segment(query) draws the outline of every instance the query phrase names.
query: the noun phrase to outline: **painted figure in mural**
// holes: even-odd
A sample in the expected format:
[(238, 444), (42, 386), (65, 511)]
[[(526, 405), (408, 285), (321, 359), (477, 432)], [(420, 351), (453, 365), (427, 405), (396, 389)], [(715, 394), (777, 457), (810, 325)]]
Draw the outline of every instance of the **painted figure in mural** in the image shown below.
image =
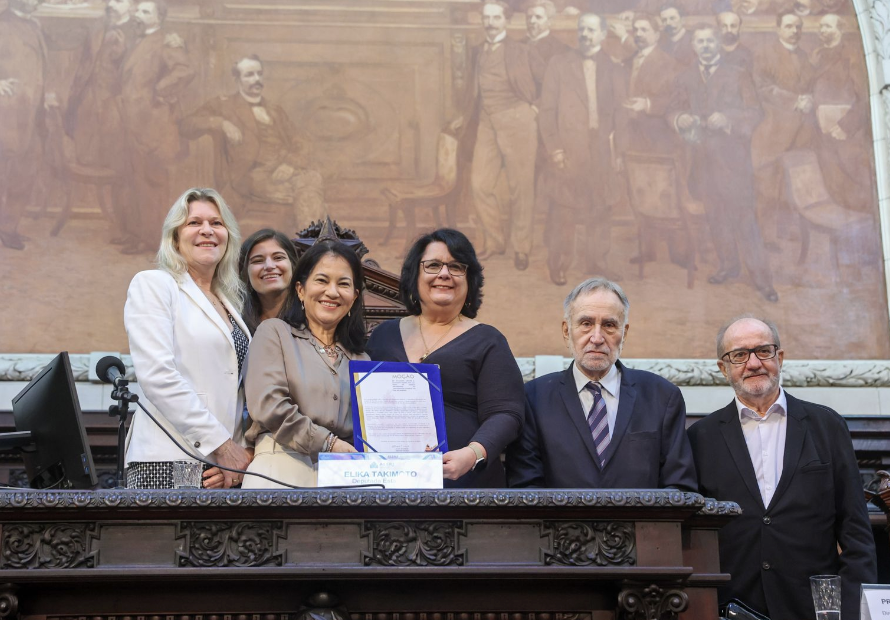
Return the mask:
[(583, 14), (578, 21), (578, 48), (554, 57), (548, 66), (540, 100), (539, 127), (548, 160), (542, 183), (550, 204), (545, 236), (548, 252), (548, 264), (551, 280), (558, 285), (566, 284), (566, 272), (574, 259), (575, 225), (585, 224), (584, 267), (586, 272), (615, 277), (606, 261), (610, 246), (611, 210), (619, 195), (613, 164), (615, 158), (610, 145), (615, 126), (615, 115), (625, 97), (625, 84), (622, 71), (601, 48), (607, 32), (606, 20), (596, 14)]
[(816, 132), (820, 167), (829, 192), (839, 204), (854, 210), (872, 212), (876, 198), (871, 180), (874, 176), (868, 136), (869, 126), (869, 103), (866, 67), (861, 48), (858, 44), (842, 34), (843, 19), (833, 14), (823, 16), (819, 23), (819, 36), (823, 44), (812, 53), (812, 61), (815, 68), (813, 95), (817, 126)]
[(635, 13), (633, 10), (623, 10), (615, 18), (608, 20), (608, 33), (602, 45), (607, 54), (616, 62), (623, 63), (636, 54), (637, 50), (632, 33), (633, 29), (633, 20)]
[(739, 67), (722, 62), (717, 28), (710, 24), (700, 24), (693, 29), (693, 44), (699, 61), (678, 77), (675, 97), (669, 117), (672, 124), (690, 147), (691, 155), (688, 185), (691, 194), (703, 203), (713, 245), (719, 260), (719, 269), (707, 279), (710, 284), (720, 284), (738, 277), (744, 264), (753, 284), (767, 301), (777, 302), (778, 296), (772, 285), (772, 276), (756, 218), (751, 157), (751, 134), (763, 116), (753, 82), (749, 74)]
[(527, 6), (526, 13), (527, 43), (537, 51), (546, 65), (554, 55), (567, 52), (570, 47), (551, 34), (551, 18), (555, 15), (556, 9), (551, 0), (534, 0)]
[[(675, 79), (684, 67), (657, 45), (661, 36), (659, 19), (650, 14), (638, 13), (633, 18), (634, 41), (638, 49), (636, 55), (625, 64), (627, 87), (627, 98), (622, 104), (622, 113), (616, 117), (616, 145), (635, 153), (662, 156), (676, 163), (679, 173), (677, 191), (681, 200), (688, 200), (685, 179), (686, 162), (682, 142), (665, 117), (672, 95)], [(669, 231), (668, 244), (671, 259), (674, 263), (685, 266), (690, 257), (688, 240), (678, 231)], [(643, 238), (643, 255), (632, 257), (631, 262), (656, 260), (655, 245), (650, 238), (654, 234), (644, 226), (642, 230)]]
[(21, 250), (25, 247), (24, 240), (17, 230), (21, 216), (29, 201), (36, 176), (33, 172), (40, 168), (42, 140), (45, 136), (45, 77), (47, 54), (45, 39), (40, 24), (32, 15), (43, 0), (9, 0), (8, 7), (0, 15), (0, 119), (0, 154), (4, 158), (0, 163), (0, 243), (7, 248)]
[(683, 65), (687, 66), (693, 63), (696, 58), (692, 45), (692, 37), (690, 32), (684, 27), (683, 18), (679, 7), (675, 4), (666, 4), (660, 8), (659, 13), (663, 26), (663, 30), (659, 42), (659, 47)]
[(722, 62), (739, 66), (746, 71), (751, 71), (753, 63), (753, 54), (750, 49), (740, 42), (740, 35), (742, 23), (741, 17), (737, 14), (732, 12), (722, 12), (716, 15), (716, 23), (720, 33), (721, 45), (720, 55)]
[(129, 254), (152, 251), (160, 235), (165, 213), (163, 206), (171, 202), (168, 167), (187, 153), (187, 145), (180, 138), (177, 124), (181, 114), (178, 97), (196, 74), (190, 63), (184, 40), (179, 35), (164, 28), (168, 8), (163, 0), (146, 0), (137, 5), (135, 19), (142, 25), (143, 35), (124, 62), (121, 87), (121, 107), (123, 122), (126, 132), (132, 178), (132, 193), (138, 213), (134, 227), (124, 232), (138, 241), (123, 246), (122, 253)]
[(541, 376), (525, 384), (526, 418), (520, 438), (509, 446), (506, 458), (508, 484), (513, 487), (580, 488), (674, 488), (693, 491), (698, 489), (691, 448), (685, 432), (685, 403), (679, 388), (663, 378), (650, 372), (627, 368), (619, 359), (629, 328), (629, 300), (619, 284), (600, 278), (591, 278), (576, 286), (565, 299), (562, 335), (574, 361), (568, 369)]
[(778, 158), (786, 151), (812, 147), (814, 123), (812, 87), (815, 74), (807, 55), (799, 46), (804, 20), (792, 13), (780, 13), (776, 19), (777, 39), (770, 44), (760, 46), (755, 53), (752, 74), (765, 113), (764, 118), (752, 136), (752, 155), (759, 195), (761, 216), (776, 217), (776, 234), (786, 236), (791, 228), (790, 215), (784, 201), (782, 165)]
[[(65, 119), (65, 131), (73, 138), (77, 160), (80, 164), (114, 170), (122, 177), (127, 176), (129, 168), (126, 137), (121, 107), (122, 70), (126, 57), (140, 40), (144, 31), (143, 25), (133, 17), (136, 7), (135, 0), (107, 0), (104, 23), (91, 33), (84, 45), (69, 95)], [(132, 203), (125, 182), (112, 185), (111, 203), (115, 217), (116, 234), (111, 237), (111, 243), (131, 246), (140, 242), (132, 233), (139, 227), (138, 214)]]
[(237, 93), (212, 98), (180, 123), (182, 134), (189, 139), (211, 134), (215, 147), (215, 181), (224, 191), (233, 190), (243, 203), (238, 216), (249, 216), (249, 201), (287, 206), (283, 213), (266, 222), (293, 234), (300, 227), (325, 217), (324, 187), (322, 175), (311, 166), (311, 143), (299, 133), (283, 108), (264, 97), (264, 66), (259, 57), (252, 55), (240, 59), (233, 65), (232, 72), (238, 87)]
[[(506, 28), (513, 12), (506, 3), (498, 0), (487, 0), (482, 6), (482, 19), (486, 41), (474, 50), (470, 62), (471, 73), (462, 116), (453, 124), (456, 128), (466, 123), (463, 139), (469, 143), (474, 136), (471, 176), (472, 191), (482, 236), (480, 258), (505, 253), (507, 246), (507, 228), (514, 253), (514, 264), (519, 271), (527, 268), (532, 245), (535, 193), (535, 166), (538, 138), (536, 114), (534, 104), (538, 97), (545, 66), (539, 54), (531, 47), (507, 36)], [(507, 204), (502, 204), (497, 194), (498, 178), (503, 170), (510, 193)]]
[(859, 619), (860, 583), (873, 583), (876, 578), (875, 540), (871, 530), (856, 457), (845, 419), (828, 407), (798, 399), (782, 390), (780, 380), (784, 354), (775, 324), (747, 315), (734, 320), (719, 331), (717, 341), (718, 366), (737, 396), (725, 407), (697, 421), (688, 431), (699, 479), (699, 491), (707, 497), (738, 502), (743, 514), (719, 531), (720, 569), (732, 578), (718, 590), (720, 604), (736, 597), (771, 618), (814, 618), (815, 612), (808, 579), (809, 575), (841, 575), (841, 619)]

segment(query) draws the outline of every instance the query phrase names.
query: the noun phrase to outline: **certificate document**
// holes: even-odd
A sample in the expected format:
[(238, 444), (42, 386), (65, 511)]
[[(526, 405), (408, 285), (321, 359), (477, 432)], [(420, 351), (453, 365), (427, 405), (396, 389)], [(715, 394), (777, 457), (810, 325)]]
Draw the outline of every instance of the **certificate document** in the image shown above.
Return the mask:
[(444, 410), (439, 369), (437, 365), (388, 362), (349, 361), (353, 402), (352, 406), (355, 449), (364, 452), (397, 453), (435, 451), (444, 453), (448, 450), (445, 435)]

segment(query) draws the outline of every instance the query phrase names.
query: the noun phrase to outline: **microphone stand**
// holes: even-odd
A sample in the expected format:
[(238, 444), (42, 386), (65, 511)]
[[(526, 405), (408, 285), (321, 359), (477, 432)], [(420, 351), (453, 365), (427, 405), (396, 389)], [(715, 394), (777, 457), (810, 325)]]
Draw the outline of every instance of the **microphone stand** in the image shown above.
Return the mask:
[(129, 404), (138, 402), (138, 395), (131, 393), (128, 388), (128, 381), (122, 376), (117, 376), (113, 382), (114, 389), (111, 394), (111, 398), (119, 403), (109, 407), (109, 417), (119, 417), (118, 435), (117, 474), (117, 489), (123, 489), (127, 488), (124, 472), (125, 466), (126, 423), (129, 415), (134, 412), (129, 409)]

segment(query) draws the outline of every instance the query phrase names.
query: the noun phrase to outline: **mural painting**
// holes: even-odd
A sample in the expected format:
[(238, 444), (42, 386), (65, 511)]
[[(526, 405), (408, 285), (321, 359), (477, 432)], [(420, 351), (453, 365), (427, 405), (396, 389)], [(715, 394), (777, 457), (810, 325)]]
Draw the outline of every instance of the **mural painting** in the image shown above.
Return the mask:
[[(588, 0), (485, 3), (474, 0), (287, 1), (153, 0), (4, 0), (0, 14), (0, 279), (4, 283), (0, 352), (127, 351), (121, 311), (131, 275), (151, 266), (165, 212), (185, 187), (199, 185), (217, 187), (237, 213), (244, 235), (268, 225), (292, 234), (326, 215), (357, 231), (383, 269), (398, 272), (406, 242), (441, 222), (467, 232), (486, 266), (485, 302), (479, 317), (505, 332), (516, 355), (562, 354), (561, 300), (574, 284), (593, 274), (620, 280), (631, 298), (631, 326), (625, 357), (711, 358), (715, 330), (725, 319), (746, 310), (776, 319), (795, 358), (888, 358), (890, 349), (865, 57), (856, 18), (848, 0)], [(844, 326), (824, 339), (827, 326)]]

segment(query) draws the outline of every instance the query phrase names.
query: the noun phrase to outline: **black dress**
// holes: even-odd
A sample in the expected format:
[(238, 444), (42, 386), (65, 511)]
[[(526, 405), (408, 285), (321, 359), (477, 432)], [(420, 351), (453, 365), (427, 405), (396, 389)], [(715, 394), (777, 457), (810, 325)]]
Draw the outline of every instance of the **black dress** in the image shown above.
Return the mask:
[[(445, 487), (470, 488), (501, 488), (506, 486), (504, 469), (500, 457), (506, 446), (518, 436), (524, 416), (525, 396), (522, 376), (514, 357), (504, 336), (493, 327), (480, 323), (432, 352), (423, 362), (440, 365), (445, 411), (446, 432), (449, 450), (461, 449), (474, 440), (485, 447), (488, 464), (466, 474), (456, 481), (445, 480)], [(373, 332), (368, 344), (368, 352), (372, 360), (408, 362), (397, 318), (380, 324)]]

